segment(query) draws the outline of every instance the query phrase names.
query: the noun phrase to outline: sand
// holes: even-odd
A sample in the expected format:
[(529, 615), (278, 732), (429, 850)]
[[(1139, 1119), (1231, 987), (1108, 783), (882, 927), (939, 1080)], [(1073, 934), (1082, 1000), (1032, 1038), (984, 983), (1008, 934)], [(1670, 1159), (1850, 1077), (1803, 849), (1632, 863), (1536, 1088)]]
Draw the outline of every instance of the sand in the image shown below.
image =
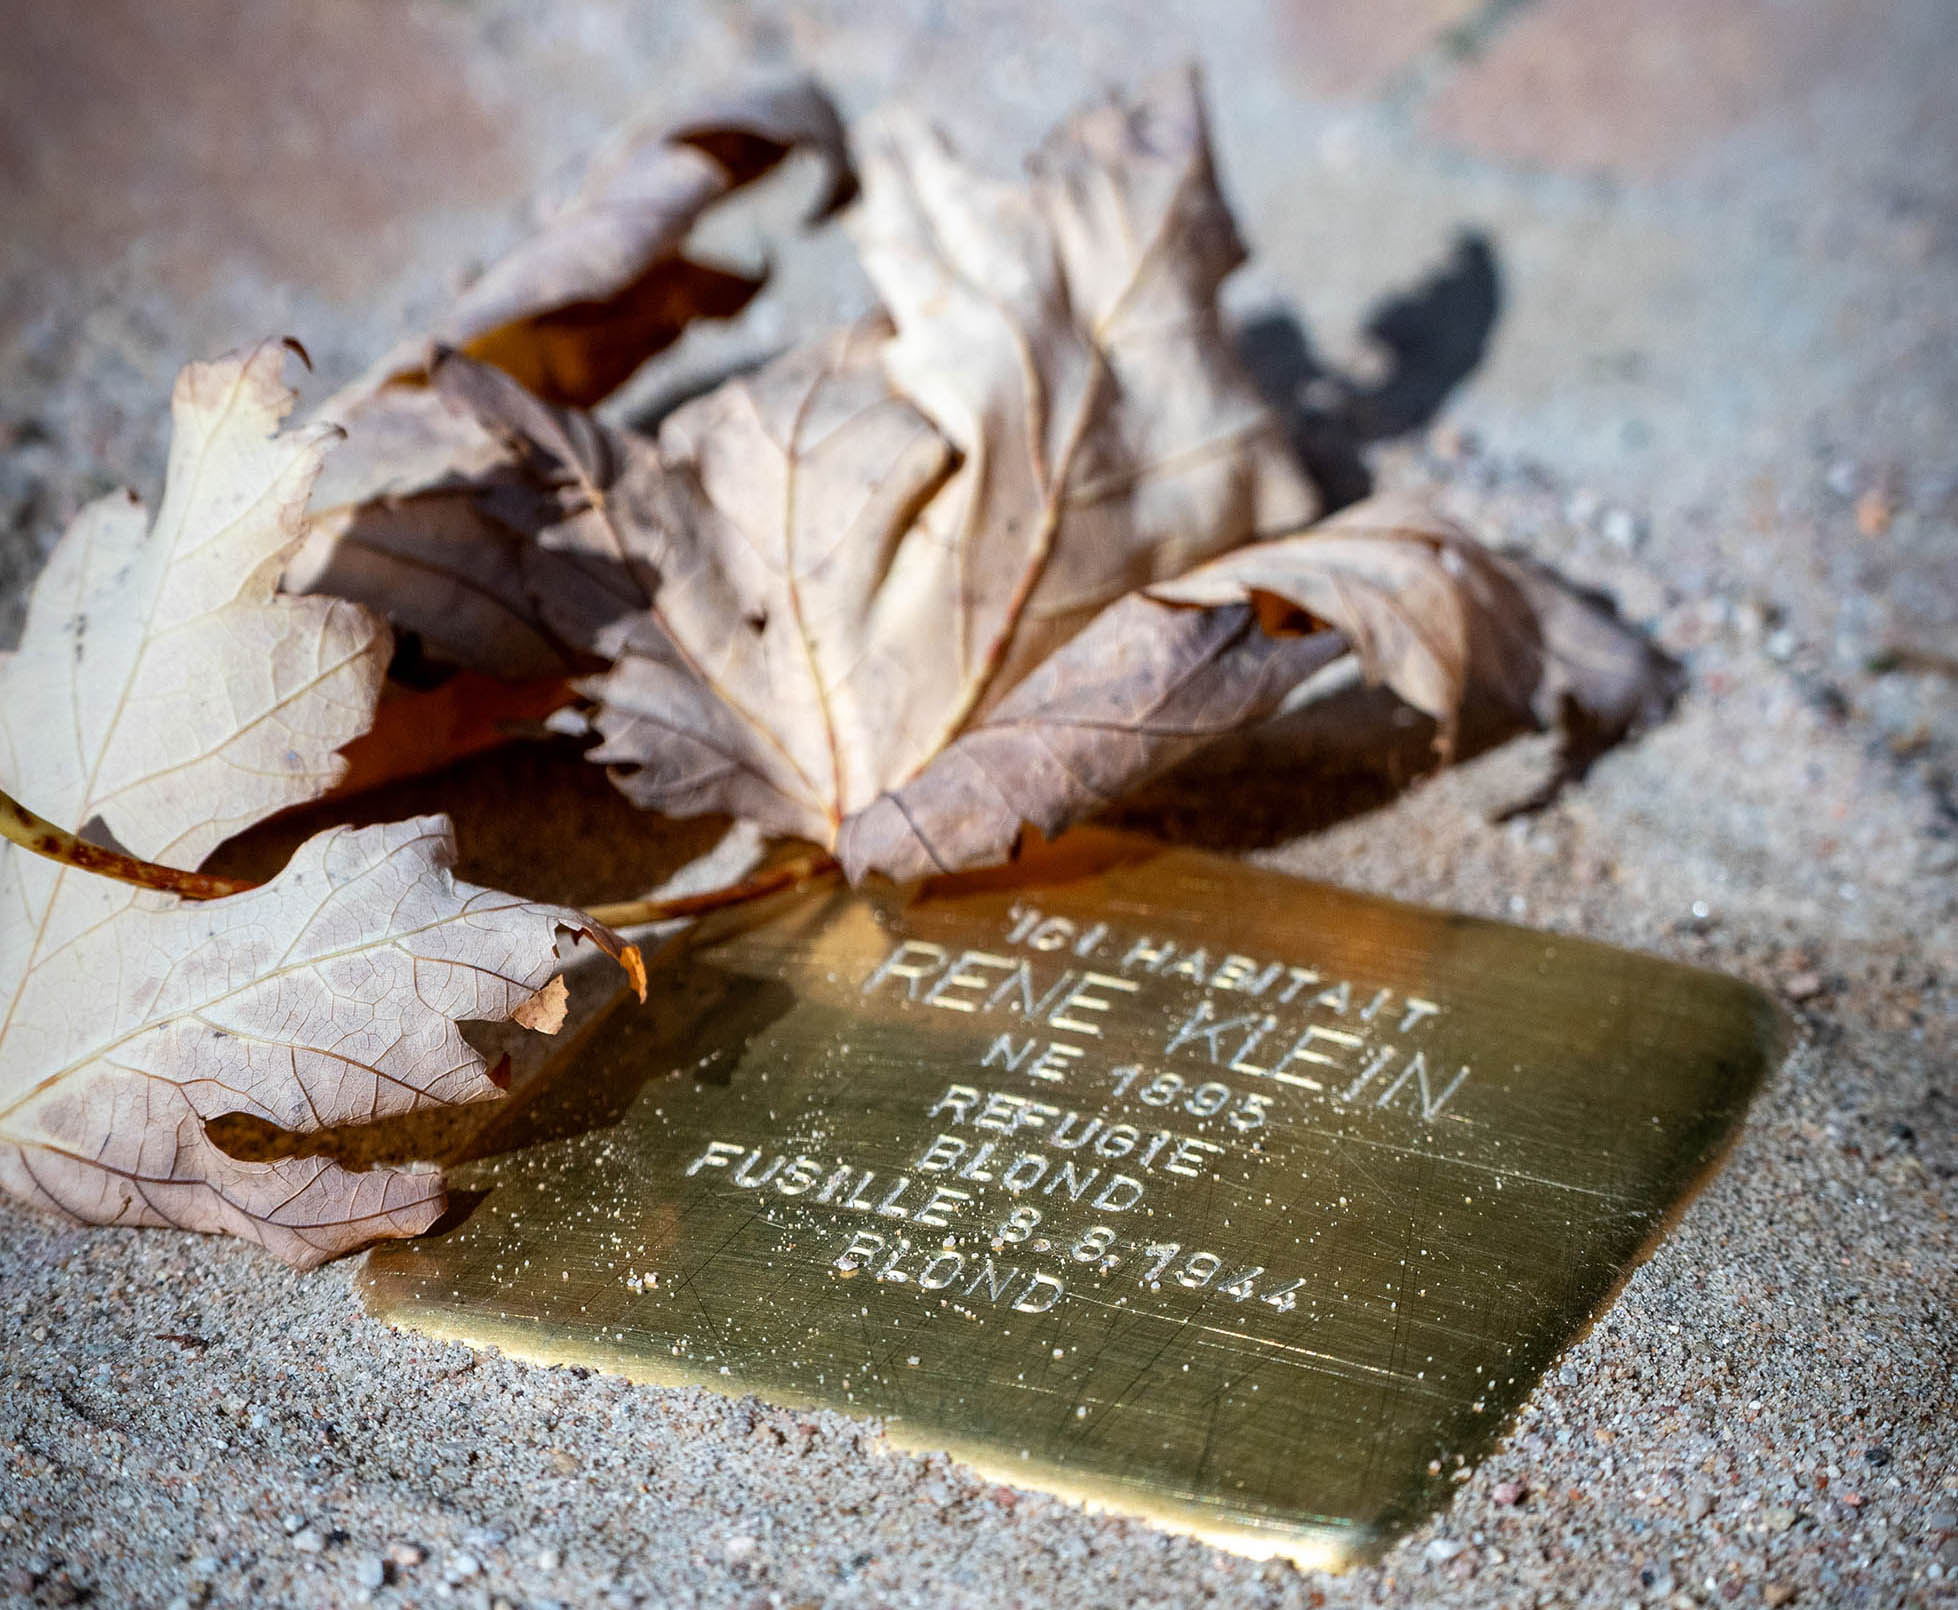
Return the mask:
[[(1692, 684), (1674, 717), (1533, 815), (1496, 820), (1541, 775), (1544, 745), (1518, 742), (1428, 779), (1265, 736), (1154, 792), (1134, 822), (1281, 869), (1727, 968), (1783, 996), (1804, 1041), (1758, 1099), (1732, 1159), (1614, 1304), (1541, 1382), (1498, 1452), (1379, 1564), (1337, 1579), (1254, 1563), (888, 1449), (874, 1424), (522, 1365), (398, 1334), (362, 1316), (347, 1263), (296, 1276), (244, 1246), (172, 1234), (78, 1230), (0, 1202), (0, 1598), (10, 1604), (608, 1606), (1941, 1604), (1958, 1597), (1958, 1457), (1954, 1457), (1958, 995), (1958, 175), (1951, 172), (1958, 31), (1941, 5), (1732, 7), (1704, 54), (1628, 81), (1602, 69), (1591, 5), (1393, 6), (1365, 25), (1329, 6), (1126, 9), (690, 6), (312, 3), (248, 8), (234, 26), (201, 0), (182, 6), (183, 52), (146, 47), (129, 7), (50, 8), (7, 72), (0, 287), (0, 578), (17, 591), (69, 509), (110, 484), (156, 487), (168, 377), (183, 360), (274, 330), (307, 340), (327, 393), (521, 225), (524, 201), (605, 125), (748, 63), (814, 65), (856, 111), (907, 85), (1002, 164), (1082, 95), (1195, 51), (1207, 61), (1224, 175), (1260, 256), (1232, 295), (1267, 383), (1309, 409), (1325, 403), (1324, 367), (1355, 374), (1370, 443), (1357, 459), (1322, 421), (1300, 426), (1323, 468), (1436, 491), (1462, 516), (1604, 591), (1684, 661)], [(539, 754), (479, 774), (462, 828), (472, 864), (542, 895), (592, 899), (639, 890), (705, 838), (644, 833), (599, 783)], [(734, 327), (689, 341), (628, 403), (639, 409), (866, 297), (839, 240), (796, 244), (794, 174), (725, 233), (731, 250), (778, 250), (779, 284)], [(1397, 363), (1364, 333), (1369, 311), (1448, 269), (1408, 326)], [(548, 775), (555, 820), (512, 824), (504, 803)], [(360, 132), (417, 146), (392, 186)], [(1663, 46), (1673, 5), (1612, 22)], [(1211, 805), (1220, 766), (1242, 806), (1222, 823)], [(153, 109), (122, 130), (104, 102)]]

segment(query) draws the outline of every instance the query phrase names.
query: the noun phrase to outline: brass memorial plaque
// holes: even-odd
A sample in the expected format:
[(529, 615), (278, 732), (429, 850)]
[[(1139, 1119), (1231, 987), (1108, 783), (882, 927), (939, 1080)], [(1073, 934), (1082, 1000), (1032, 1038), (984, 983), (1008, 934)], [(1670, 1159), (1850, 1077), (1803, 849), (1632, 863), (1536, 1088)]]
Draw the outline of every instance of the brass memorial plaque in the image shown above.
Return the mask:
[(390, 1321), (530, 1358), (882, 1417), (895, 1444), (948, 1451), (992, 1476), (1195, 1533), (1230, 1548), (1334, 1566), (1368, 1554), (1439, 1501), (1493, 1442), (1540, 1372), (1590, 1319), (1717, 1158), (1784, 1042), (1783, 1017), (1765, 995), (1733, 979), (1585, 942), (1387, 902), (1185, 851), (1098, 836), (1065, 839), (1032, 867), (939, 881), (916, 893), (828, 889), (780, 899), (675, 965), (647, 1009), (615, 1013), (550, 1087), (501, 1115), (455, 1183), (480, 1196), (445, 1233), (375, 1251), (361, 1279), (369, 1307)]

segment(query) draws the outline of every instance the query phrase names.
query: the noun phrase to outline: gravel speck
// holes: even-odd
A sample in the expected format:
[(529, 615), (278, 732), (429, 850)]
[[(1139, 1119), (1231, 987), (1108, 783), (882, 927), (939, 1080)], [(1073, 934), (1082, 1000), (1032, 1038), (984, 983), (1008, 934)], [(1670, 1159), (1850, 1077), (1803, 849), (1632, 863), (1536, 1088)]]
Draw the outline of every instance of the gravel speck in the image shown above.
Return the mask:
[(1600, 523), (1601, 534), (1617, 547), (1628, 551), (1636, 549), (1642, 544), (1645, 534), (1643, 523), (1630, 511), (1621, 507), (1614, 507), (1605, 513)]

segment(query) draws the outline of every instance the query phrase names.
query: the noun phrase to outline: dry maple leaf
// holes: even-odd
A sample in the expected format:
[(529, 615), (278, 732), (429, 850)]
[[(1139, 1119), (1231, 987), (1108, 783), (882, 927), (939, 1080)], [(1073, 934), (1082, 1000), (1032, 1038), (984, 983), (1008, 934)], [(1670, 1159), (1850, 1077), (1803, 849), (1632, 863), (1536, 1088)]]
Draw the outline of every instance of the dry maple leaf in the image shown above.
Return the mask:
[(653, 442), (541, 404), (495, 372), (454, 359), (438, 368), (437, 387), (528, 450), (534, 468), (557, 481), (566, 515), (542, 529), (539, 546), (577, 562), (539, 590), (546, 620), (614, 663), (589, 689), (599, 701), (597, 759), (618, 764), (629, 796), (667, 811), (733, 810), (774, 830), (833, 844), (849, 816), (906, 779), (1036, 663), (1115, 599), (1210, 555), (1309, 519), (1316, 498), (1224, 339), (1215, 303), (1218, 282), (1243, 253), (1217, 194), (1195, 87), (1179, 76), (1136, 107), (1104, 106), (1055, 136), (1025, 186), (1002, 185), (961, 168), (933, 136), (902, 122), (867, 142), (858, 239), (894, 317), (838, 333), (676, 410)]
[[(0, 1181), (29, 1199), (87, 1221), (231, 1231), (304, 1266), (374, 1238), (424, 1229), (442, 1210), (440, 1176), (407, 1168), (354, 1174), (321, 1157), (242, 1163), (213, 1144), (204, 1122), (234, 1112), (300, 1131), (495, 1093), (482, 1059), (459, 1035), (460, 1020), (503, 1017), (554, 1028), (555, 933), (562, 928), (616, 945), (582, 914), (456, 883), (445, 819), (316, 835), (270, 885), (206, 902), (140, 889), (5, 844), (0, 872)], [(331, 428), (278, 432), (293, 399), (281, 380), (285, 351), (273, 345), (185, 370), (177, 385), (166, 494), (153, 520), (131, 496), (115, 495), (84, 509), (61, 540), (33, 592), (21, 648), (0, 660), (0, 760), (7, 784), (60, 824), (99, 823), (136, 857), (191, 868), (232, 833), (326, 790), (345, 764), (335, 752), (369, 723), (390, 647), (386, 628), (359, 605), (276, 595)]]
[(1220, 735), (1266, 715), (1310, 673), (1343, 652), (1447, 728), (1468, 689), (1543, 720), (1569, 702), (1616, 734), (1660, 694), (1659, 661), (1612, 620), (1426, 512), (1368, 503), (1302, 534), (1316, 499), (1233, 356), (1217, 317), (1216, 287), (1243, 254), (1216, 188), (1194, 83), (1161, 80), (1136, 105), (1105, 104), (1061, 128), (1015, 186), (973, 174), (915, 120), (887, 121), (864, 142), (863, 205), (852, 226), (888, 314), (810, 345), (676, 410), (653, 442), (528, 395), (506, 375), (457, 357), (436, 366), (436, 389), (521, 452), (541, 497), (507, 475), (480, 498), (562, 563), (530, 578), (544, 620), (612, 665), (583, 684), (602, 743), (591, 751), (636, 802), (677, 815), (725, 810), (835, 849), (849, 872), (915, 876), (1003, 859), (1026, 821), (1053, 833)]

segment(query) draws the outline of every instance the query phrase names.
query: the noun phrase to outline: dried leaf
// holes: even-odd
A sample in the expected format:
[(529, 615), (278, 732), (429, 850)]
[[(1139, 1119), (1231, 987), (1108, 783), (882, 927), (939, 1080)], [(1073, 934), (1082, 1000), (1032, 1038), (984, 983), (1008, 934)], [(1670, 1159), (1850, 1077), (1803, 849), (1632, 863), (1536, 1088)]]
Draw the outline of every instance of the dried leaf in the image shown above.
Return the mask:
[[(482, 494), (498, 477), (494, 475), (397, 500), (388, 497), (327, 508), (316, 514), (284, 580), (288, 592), (351, 598), (387, 616), (399, 631), (412, 633), (429, 659), (512, 680), (564, 677), (586, 667), (576, 648), (550, 629), (541, 616), (535, 597), (551, 559), (505, 524), (485, 513)], [(442, 404), (434, 392), (421, 392), (417, 406)]]
[(557, 969), (555, 930), (594, 933), (582, 915), (454, 881), (453, 841), (443, 817), (370, 828), (330, 830), (307, 841), (271, 884), (217, 901), (188, 903), (101, 882), (56, 903), (56, 917), (88, 917), (88, 931), (37, 949), (0, 1040), (0, 1180), (25, 1197), (91, 1223), (168, 1225), (241, 1235), (304, 1267), (381, 1237), (417, 1234), (439, 1217), (445, 1197), (439, 1173), (414, 1167), (353, 1172), (319, 1156), (244, 1163), (222, 1152), (203, 1130), (207, 1121), (238, 1112), (299, 1132), (497, 1095), (483, 1059), (459, 1034), (459, 1021), (529, 1015), (529, 1027), (550, 1022), (529, 1004)]
[[(851, 232), (897, 329), (881, 358), (895, 389), (928, 416), (962, 458), (962, 470), (925, 514), (917, 546), (929, 557), (911, 642), (931, 649), (956, 679), (935, 735), (944, 739), (1117, 597), (1243, 542), (1305, 524), (1319, 502), (1223, 331), (1216, 292), (1245, 254), (1217, 184), (1196, 80), (1181, 71), (1155, 80), (1132, 105), (1111, 99), (1064, 124), (1031, 158), (1026, 182), (1005, 185), (964, 166), (927, 124), (899, 114), (865, 138), (863, 203)], [(946, 627), (954, 631), (952, 658), (943, 656)]]
[[(211, 1142), (204, 1121), (237, 1112), (299, 1130), (494, 1093), (481, 1059), (458, 1035), (459, 1020), (549, 1014), (532, 1002), (556, 969), (555, 932), (570, 928), (616, 950), (616, 940), (578, 913), (454, 883), (447, 822), (432, 818), (312, 838), (268, 886), (198, 903), (112, 881), (5, 845), (0, 861), (0, 1181), (30, 1199), (86, 1220), (232, 1231), (303, 1265), (377, 1237), (423, 1229), (442, 1208), (440, 1176), (411, 1169), (354, 1174), (320, 1158), (241, 1163)], [(389, 652), (387, 629), (356, 604), (276, 595), (331, 428), (277, 431), (293, 400), (281, 379), (284, 351), (270, 343), (247, 355), (189, 367), (177, 385), (167, 491), (153, 523), (135, 500), (117, 495), (85, 509), (61, 540), (33, 593), (21, 649), (0, 661), (0, 737), (7, 783), (60, 823), (99, 822), (137, 856), (192, 867), (230, 834), (328, 789), (346, 768), (336, 751), (368, 725)]]
[(1430, 505), (1402, 496), (1382, 496), (1351, 506), (1306, 533), (1237, 550), (1150, 591), (1164, 601), (1207, 607), (1250, 601), (1275, 620), (1274, 604), (1336, 627), (1352, 646), (1369, 681), (1383, 683), (1440, 724), (1445, 742), (1470, 691), (1514, 715), (1547, 726), (1572, 719), (1613, 742), (1661, 712), (1677, 688), (1669, 665), (1643, 638), (1536, 566), (1492, 552)]
[(552, 564), (483, 510), (480, 493), (509, 477), (504, 447), (470, 420), (453, 413), (425, 384), (432, 351), (450, 347), (505, 370), (541, 396), (586, 407), (599, 402), (697, 318), (730, 316), (747, 303), (762, 281), (688, 259), (683, 242), (703, 212), (800, 149), (814, 152), (827, 172), (815, 217), (825, 216), (855, 191), (842, 128), (832, 104), (812, 82), (798, 80), (721, 97), (660, 128), (629, 130), (594, 160), (578, 193), (465, 291), (428, 332), (407, 340), (320, 411), (350, 433), (316, 488), (310, 536), (288, 572), (287, 587), (368, 602), (445, 659), (490, 674), (522, 680), (582, 669), (576, 652), (542, 626), (533, 602)]
[(324, 425), (277, 433), (294, 399), (281, 380), (284, 350), (270, 342), (248, 356), (187, 367), (172, 396), (174, 432), (164, 499), (153, 520), (132, 494), (113, 494), (85, 508), (58, 545), (34, 588), (19, 651), (0, 663), (0, 734), (7, 782), (44, 816), (73, 828), (99, 817), (120, 844), (142, 858), (193, 867), (222, 840), (281, 808), (318, 796), (346, 769), (336, 750), (367, 727), (390, 649), (387, 630), (365, 610), (335, 598), (280, 598), (275, 591), (284, 561), (301, 536), (302, 510), (333, 430)]
[(1150, 590), (1162, 601), (1209, 607), (1253, 602), (1270, 623), (1283, 626), (1287, 610), (1336, 627), (1351, 645), (1369, 681), (1382, 683), (1448, 728), (1460, 709), (1474, 664), (1501, 681), (1505, 702), (1526, 710), (1541, 676), (1543, 653), (1536, 622), (1513, 577), (1498, 557), (1427, 507), (1406, 499), (1380, 498), (1353, 505), (1306, 533), (1241, 549)]
[(458, 360), (441, 365), (436, 383), (497, 432), (515, 438), (552, 482), (564, 516), (542, 532), (545, 549), (578, 561), (577, 584), (554, 588), (545, 613), (557, 630), (615, 661), (590, 685), (605, 760), (634, 800), (673, 813), (727, 810), (832, 845), (848, 817), (906, 780), (1107, 604), (1192, 562), (1308, 518), (1314, 497), (1222, 337), (1214, 295), (1241, 251), (1217, 194), (1195, 87), (1182, 77), (1161, 82), (1140, 105), (1100, 107), (1058, 133), (1019, 187), (965, 171), (937, 140), (902, 122), (867, 142), (859, 241), (895, 320), (841, 332), (676, 410), (653, 444), (527, 397), (504, 377)]

